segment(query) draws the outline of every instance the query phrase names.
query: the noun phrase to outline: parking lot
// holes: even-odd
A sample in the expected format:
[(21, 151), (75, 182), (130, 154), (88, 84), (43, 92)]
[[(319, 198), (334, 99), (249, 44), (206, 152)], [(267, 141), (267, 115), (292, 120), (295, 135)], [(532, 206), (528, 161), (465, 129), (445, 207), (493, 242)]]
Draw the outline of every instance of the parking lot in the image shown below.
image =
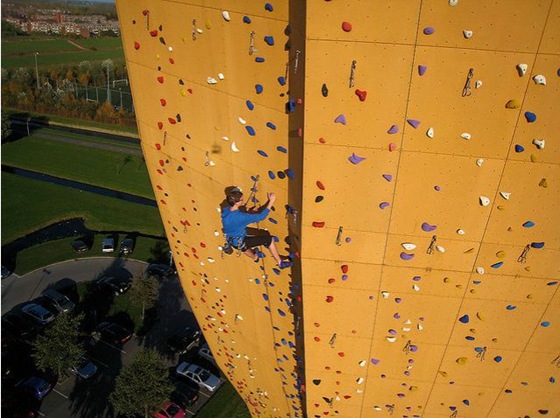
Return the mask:
[[(197, 351), (202, 341), (183, 354), (173, 353), (167, 343), (168, 339), (178, 330), (187, 327), (199, 329), (176, 276), (160, 281), (157, 318), (147, 332), (141, 336), (133, 335), (131, 339), (120, 346), (101, 339), (96, 332), (85, 346), (88, 357), (97, 367), (97, 374), (86, 380), (70, 376), (58, 381), (51, 392), (41, 401), (38, 412), (40, 416), (63, 418), (70, 417), (114, 417), (107, 398), (113, 390), (115, 379), (122, 367), (132, 362), (136, 353), (144, 347), (156, 349), (168, 366), (169, 374), (175, 383), (181, 380), (174, 377), (177, 364), (183, 361), (198, 363), (219, 377), (219, 370), (209, 361), (198, 356)], [(2, 312), (6, 312), (11, 307), (17, 309), (21, 304), (34, 299), (47, 287), (73, 276), (76, 281), (84, 282), (93, 280), (108, 272), (115, 274), (122, 274), (126, 271), (135, 274), (139, 268), (146, 269), (146, 263), (128, 261), (116, 264), (114, 259), (95, 259), (88, 267), (82, 259), (73, 269), (69, 262), (59, 266), (50, 266), (48, 277), (42, 272), (36, 272), (36, 277), (10, 278), (11, 282), (2, 283)], [(185, 416), (193, 416), (212, 395), (207, 389), (197, 389), (198, 397), (195, 403), (185, 409)], [(29, 358), (23, 372), (28, 374), (33, 367), (32, 362)], [(30, 355), (22, 350), (20, 354), (24, 359)], [(11, 292), (17, 292), (12, 299), (8, 296)], [(22, 294), (27, 292), (27, 296), (22, 302)], [(22, 373), (19, 369), (13, 374)], [(91, 273), (84, 274), (85, 269)]]

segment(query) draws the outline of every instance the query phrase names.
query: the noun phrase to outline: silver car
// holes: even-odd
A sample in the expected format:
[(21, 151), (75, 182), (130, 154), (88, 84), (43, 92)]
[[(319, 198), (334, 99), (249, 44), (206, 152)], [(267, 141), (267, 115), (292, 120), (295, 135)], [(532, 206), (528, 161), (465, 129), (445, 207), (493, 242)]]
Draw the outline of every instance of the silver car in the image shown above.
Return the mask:
[(212, 374), (207, 370), (195, 364), (191, 364), (186, 362), (181, 362), (177, 367), (176, 372), (178, 376), (183, 377), (198, 385), (199, 387), (204, 388), (213, 393), (221, 384), (221, 380), (216, 376)]
[(109, 238), (105, 238), (102, 243), (102, 251), (103, 253), (107, 253), (114, 252), (114, 240), (115, 239), (107, 237)]
[(198, 355), (202, 358), (203, 358), (213, 363), (216, 363), (211, 351), (206, 343), (198, 350)]
[(53, 306), (61, 313), (66, 313), (71, 311), (75, 308), (75, 304), (66, 296), (53, 289), (45, 289), (42, 293), (43, 297)]

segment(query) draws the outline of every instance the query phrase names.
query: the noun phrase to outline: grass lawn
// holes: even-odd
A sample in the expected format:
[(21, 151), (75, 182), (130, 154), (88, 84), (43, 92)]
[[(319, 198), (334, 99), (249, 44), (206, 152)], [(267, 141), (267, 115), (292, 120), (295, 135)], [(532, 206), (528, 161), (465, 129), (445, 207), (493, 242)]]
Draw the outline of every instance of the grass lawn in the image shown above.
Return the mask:
[(6, 40), (1, 42), (2, 50), (2, 57), (12, 54), (20, 55), (23, 54), (34, 54), (35, 52), (44, 53), (56, 51), (76, 51), (80, 49), (64, 39), (45, 39), (41, 40), (21, 39), (17, 38), (16, 40)]
[(218, 391), (210, 400), (196, 415), (197, 418), (250, 418), (251, 416), (247, 407), (236, 391), (229, 381), (226, 381)]
[[(49, 174), (55, 176), (116, 190), (152, 199), (155, 199), (145, 164), (139, 157), (127, 155), (130, 159), (117, 175), (117, 167), (121, 165), (124, 154), (77, 145), (64, 143), (59, 141), (40, 138), (41, 132), (49, 132), (45, 130), (37, 130), (37, 136), (25, 137), (13, 142), (2, 145), (2, 164)], [(69, 136), (88, 141), (89, 137), (80, 137), (74, 133)]]
[(74, 218), (81, 218), (85, 219), (87, 227), (92, 230), (103, 231), (137, 231), (148, 235), (163, 236), (164, 232), (160, 216), (157, 208), (127, 202), (117, 199), (71, 189), (37, 180), (29, 179), (7, 173), (2, 173), (1, 192), (2, 190), (1, 225), (2, 243), (8, 243), (16, 239), (41, 228), (63, 220)]

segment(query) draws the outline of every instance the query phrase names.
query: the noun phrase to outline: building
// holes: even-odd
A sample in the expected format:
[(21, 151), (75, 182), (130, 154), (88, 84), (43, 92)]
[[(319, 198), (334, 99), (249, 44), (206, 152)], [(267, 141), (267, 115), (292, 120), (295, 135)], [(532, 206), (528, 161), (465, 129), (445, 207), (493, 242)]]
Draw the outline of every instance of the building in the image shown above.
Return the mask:
[[(198, 321), (221, 368), (247, 404), (254, 417), (531, 417), (559, 414), (560, 318), (560, 241), (559, 202), (560, 158), (558, 105), (560, 101), (560, 0), (524, 1), (360, 1), (179, 1), (117, 0), (117, 6), (143, 150), (180, 279)], [(277, 270), (269, 255), (256, 265), (248, 257), (224, 254), (219, 210), (226, 186), (242, 186), (246, 196), (262, 204), (271, 190), (280, 195), (274, 212), (258, 226), (269, 230), (298, 260), (290, 271)]]

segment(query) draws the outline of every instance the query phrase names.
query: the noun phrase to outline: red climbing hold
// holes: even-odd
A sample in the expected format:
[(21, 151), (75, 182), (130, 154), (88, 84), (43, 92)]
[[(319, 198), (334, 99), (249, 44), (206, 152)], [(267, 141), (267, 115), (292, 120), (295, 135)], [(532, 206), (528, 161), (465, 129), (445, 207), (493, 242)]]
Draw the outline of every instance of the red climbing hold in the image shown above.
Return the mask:
[(160, 99), (161, 106), (166, 106), (167, 103), (165, 99)]
[(352, 29), (352, 24), (348, 22), (342, 22), (342, 30), (346, 32), (350, 32)]
[(360, 101), (362, 102), (366, 100), (367, 93), (366, 91), (362, 91), (356, 88), (355, 93), (359, 98)]
[(140, 44), (138, 42), (134, 42), (134, 49), (136, 50), (140, 49)]
[(313, 227), (317, 228), (321, 228), (325, 226), (325, 222), (314, 221), (312, 224)]
[(325, 139), (321, 137), (320, 139), (319, 137), (319, 141), (321, 144), (325, 144), (326, 142), (326, 140)]
[(162, 122), (158, 122), (158, 124), (157, 124), (159, 129), (161, 130), (163, 127), (163, 123)]
[(158, 75), (157, 80), (160, 84), (163, 84), (164, 82), (164, 78), (163, 76), (159, 76)]
[(153, 37), (156, 37), (158, 35), (158, 31), (154, 29), (155, 30), (150, 31), (150, 35)]
[(155, 146), (157, 150), (161, 150), (161, 144), (157, 143), (156, 144)]
[(166, 163), (162, 160), (159, 160), (159, 162), (160, 166), (164, 166), (165, 164)]
[(172, 64), (176, 63), (175, 62), (173, 58), (171, 57), (169, 57), (169, 62)]
[(316, 336), (315, 338), (314, 336), (314, 339), (316, 342), (320, 342), (320, 338)]
[(319, 189), (324, 190), (325, 190), (325, 187), (321, 181), (317, 181), (316, 184)]
[(345, 357), (345, 356), (344, 352), (339, 352), (338, 355), (340, 357)]
[(191, 88), (187, 89), (187, 92), (189, 92), (189, 94), (192, 94), (193, 92)]
[(390, 143), (388, 148), (390, 149), (388, 150), (392, 152), (396, 150), (397, 146), (395, 143)]
[(175, 119), (171, 118), (168, 118), (168, 122), (171, 124), (175, 124), (177, 123)]
[(334, 299), (334, 297), (332, 296), (327, 296), (326, 298), (326, 302), (329, 303), (331, 303)]
[(142, 11), (142, 14), (145, 16), (149, 14), (149, 10), (146, 9)]
[(348, 265), (342, 265), (341, 268), (342, 271), (345, 275), (348, 271)]
[(335, 279), (333, 278), (329, 278), (328, 281), (329, 284), (331, 284), (335, 283)]

